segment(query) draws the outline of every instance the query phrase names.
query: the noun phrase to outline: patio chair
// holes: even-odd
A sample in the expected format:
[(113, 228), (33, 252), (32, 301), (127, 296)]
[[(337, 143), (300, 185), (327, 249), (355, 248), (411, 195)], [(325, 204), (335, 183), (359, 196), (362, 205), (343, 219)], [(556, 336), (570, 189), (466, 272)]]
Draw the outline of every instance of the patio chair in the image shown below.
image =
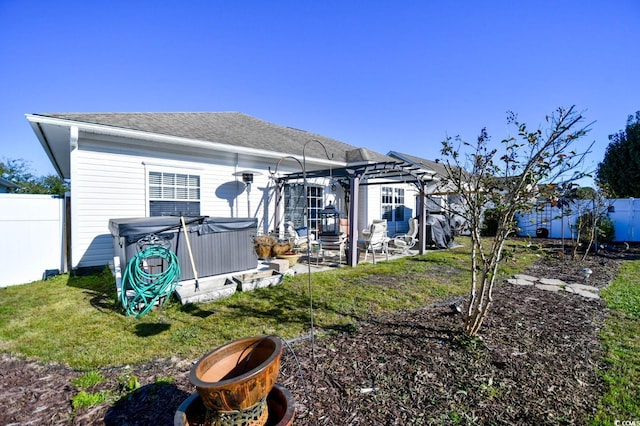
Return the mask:
[(294, 227), (293, 222), (289, 221), (285, 223), (286, 236), (289, 241), (293, 244), (294, 250), (299, 250), (307, 248), (307, 244), (313, 243), (314, 239), (313, 233), (310, 236), (306, 228), (299, 228), (300, 230), (304, 229), (304, 235), (301, 235)]
[(319, 235), (319, 239), (311, 244), (318, 243), (319, 245), (320, 256), (324, 262), (325, 255), (329, 252), (332, 253), (337, 252), (339, 257), (338, 265), (342, 264), (343, 255), (345, 251), (347, 241), (347, 237), (346, 233), (341, 233), (337, 235)]
[(409, 231), (405, 234), (398, 234), (393, 236), (390, 242), (390, 246), (393, 246), (392, 250), (398, 253), (403, 254), (408, 254), (410, 249), (417, 243), (418, 223), (418, 218), (410, 218), (409, 221)]
[(387, 224), (386, 220), (374, 220), (368, 230), (362, 231), (363, 239), (358, 240), (358, 247), (365, 251), (364, 260), (365, 262), (370, 251), (372, 254), (373, 263), (376, 263), (376, 252), (385, 253), (387, 261), (388, 259), (388, 243), (390, 239), (387, 235)]

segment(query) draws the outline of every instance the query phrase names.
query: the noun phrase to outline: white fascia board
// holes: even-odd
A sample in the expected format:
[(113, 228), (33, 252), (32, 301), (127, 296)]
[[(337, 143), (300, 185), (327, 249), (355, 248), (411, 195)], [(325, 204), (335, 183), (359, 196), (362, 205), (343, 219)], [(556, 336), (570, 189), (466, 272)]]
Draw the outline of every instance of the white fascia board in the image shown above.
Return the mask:
[(39, 117), (31, 114), (25, 114), (25, 115), (38, 139), (41, 145), (59, 177), (63, 178), (64, 175), (60, 166), (56, 161), (55, 157), (49, 144), (39, 125), (40, 121), (35, 118)]
[[(289, 155), (303, 161), (303, 157), (290, 154), (258, 149), (242, 147), (216, 142), (199, 140), (159, 134), (136, 130), (70, 120), (36, 115), (27, 114), (26, 117), (32, 124), (35, 123), (69, 127), (75, 126), (80, 131), (102, 135), (140, 140), (173, 145), (188, 148), (190, 147), (211, 150), (217, 150), (261, 157), (279, 159), (285, 156)], [(337, 161), (319, 158), (312, 158), (313, 163), (324, 164), (334, 166), (344, 166), (345, 164)], [(311, 160), (307, 157), (307, 162)]]

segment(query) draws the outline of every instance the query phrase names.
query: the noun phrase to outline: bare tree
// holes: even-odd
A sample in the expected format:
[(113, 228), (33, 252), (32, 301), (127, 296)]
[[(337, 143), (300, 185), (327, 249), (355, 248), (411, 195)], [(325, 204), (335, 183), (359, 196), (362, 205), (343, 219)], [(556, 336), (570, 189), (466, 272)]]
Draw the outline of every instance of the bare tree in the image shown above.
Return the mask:
[[(545, 117), (548, 128), (546, 132), (539, 128), (533, 131), (528, 130), (526, 124), (519, 122), (515, 114), (509, 112), (507, 120), (517, 128), (517, 137), (509, 137), (501, 141), (500, 150), (489, 146), (490, 139), (486, 130), (482, 130), (474, 145), (457, 138), (448, 138), (442, 142), (443, 163), (446, 170), (446, 176), (441, 183), (443, 188), (453, 189), (459, 193), (465, 205), (465, 210), (461, 213), (469, 225), (471, 236), (471, 285), (465, 323), (465, 334), (471, 338), (477, 335), (493, 301), (493, 291), (504, 244), (509, 235), (516, 231), (514, 217), (517, 212), (527, 212), (535, 208), (538, 198), (548, 196), (556, 181), (570, 182), (584, 177), (585, 173), (579, 170), (592, 144), (580, 152), (572, 149), (576, 142), (588, 132), (589, 125), (583, 126), (584, 117), (572, 108), (558, 108), (552, 115)], [(492, 241), (482, 240), (481, 234), (483, 210), (492, 208), (498, 222), (496, 234)]]

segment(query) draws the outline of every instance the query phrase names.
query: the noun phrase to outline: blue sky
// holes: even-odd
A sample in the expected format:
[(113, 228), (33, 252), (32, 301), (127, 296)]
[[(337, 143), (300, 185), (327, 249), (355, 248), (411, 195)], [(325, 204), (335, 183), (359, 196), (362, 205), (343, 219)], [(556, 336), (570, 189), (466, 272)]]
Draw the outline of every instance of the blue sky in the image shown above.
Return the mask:
[(640, 109), (640, 3), (636, 0), (582, 1), (359, 1), (337, 0), (315, 1), (46, 1), (0, 0), (0, 159), (26, 159), (38, 176), (54, 172), (23, 114), (29, 113), (72, 112), (238, 111), (278, 124), (302, 129), (385, 153), (392, 149), (430, 159), (439, 158), (440, 142), (449, 134), (473, 141), (484, 126), (495, 144), (515, 130), (506, 124), (506, 112), (512, 110), (532, 128), (542, 124), (545, 116), (558, 107), (575, 105), (594, 126), (583, 143), (596, 142), (586, 166), (593, 167), (603, 158), (609, 135), (623, 129), (628, 115)]

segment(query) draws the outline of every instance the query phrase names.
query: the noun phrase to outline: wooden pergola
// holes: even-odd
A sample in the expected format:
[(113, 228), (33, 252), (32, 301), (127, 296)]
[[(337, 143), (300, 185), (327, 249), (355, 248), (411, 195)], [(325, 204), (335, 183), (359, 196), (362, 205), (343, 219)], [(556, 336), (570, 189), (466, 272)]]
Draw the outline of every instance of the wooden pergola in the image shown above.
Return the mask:
[[(348, 167), (305, 171), (287, 174), (276, 179), (276, 217), (280, 217), (279, 211), (281, 203), (282, 190), (287, 181), (300, 180), (306, 181), (311, 178), (331, 178), (344, 188), (347, 197), (349, 225), (348, 240), (349, 247), (356, 247), (359, 227), (358, 222), (358, 197), (353, 195), (358, 193), (361, 185), (378, 185), (404, 183), (410, 183), (416, 186), (419, 194), (418, 198), (419, 238), (419, 253), (424, 254), (426, 247), (425, 229), (426, 217), (426, 184), (433, 181), (435, 172), (410, 163), (399, 161), (386, 161), (382, 162), (353, 165)], [(347, 265), (352, 266), (357, 264), (357, 250), (348, 250)]]

